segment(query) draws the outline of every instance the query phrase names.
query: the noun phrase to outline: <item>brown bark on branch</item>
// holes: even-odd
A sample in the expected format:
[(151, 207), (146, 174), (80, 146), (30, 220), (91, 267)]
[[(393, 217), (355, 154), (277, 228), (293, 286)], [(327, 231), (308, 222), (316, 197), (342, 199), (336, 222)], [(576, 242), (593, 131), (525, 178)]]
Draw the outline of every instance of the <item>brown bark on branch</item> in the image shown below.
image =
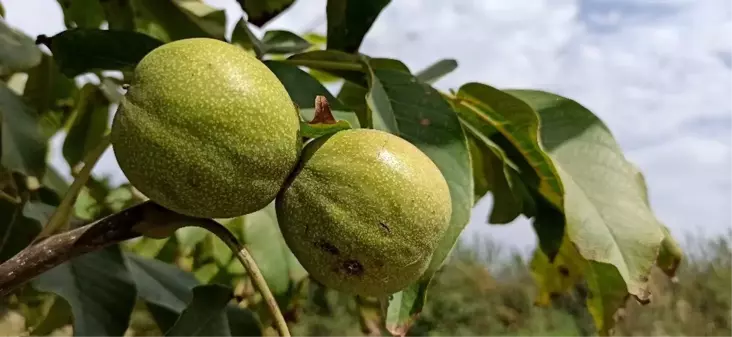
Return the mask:
[(166, 209), (150, 200), (142, 203), (78, 228), (49, 237), (27, 247), (10, 259), (0, 265), (0, 296), (5, 296), (39, 275), (75, 257), (127, 240), (144, 235), (151, 237), (161, 238), (170, 236), (179, 228), (187, 226), (195, 226), (207, 229), (221, 239), (234, 253), (252, 278), (253, 282), (262, 295), (275, 322), (275, 326), (281, 336), (290, 336), (289, 329), (261, 272), (250, 254), (224, 226), (210, 219), (202, 219), (185, 216)]
[(160, 214), (165, 211), (160, 205), (147, 201), (84, 226), (46, 238), (26, 248), (0, 265), (0, 296), (5, 296), (37, 276), (73, 258), (142, 235), (133, 228), (156, 214)]

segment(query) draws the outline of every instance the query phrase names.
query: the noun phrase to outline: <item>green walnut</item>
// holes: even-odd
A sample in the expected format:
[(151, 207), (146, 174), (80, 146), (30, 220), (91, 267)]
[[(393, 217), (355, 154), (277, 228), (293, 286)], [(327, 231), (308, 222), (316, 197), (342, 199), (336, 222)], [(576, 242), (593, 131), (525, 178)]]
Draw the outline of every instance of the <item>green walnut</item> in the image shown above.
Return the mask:
[(319, 138), (307, 143), (302, 153), (300, 162), (276, 200), (277, 217), (285, 241), (295, 256), (312, 277), (330, 288), (358, 295), (382, 297), (397, 292), (417, 280), (427, 268), (438, 243), (448, 226), (452, 210), (450, 193), (444, 177), (434, 163), (416, 147), (400, 137), (381, 131), (369, 129), (352, 129)]
[(302, 146), (298, 112), (282, 83), (264, 64), (244, 51), (226, 42), (205, 38), (190, 38), (165, 44), (149, 52), (135, 68), (129, 88), (119, 106), (112, 125), (111, 140), (117, 162), (131, 184), (152, 200), (164, 207), (184, 215), (207, 218), (227, 218), (239, 216), (262, 209), (274, 199), (297, 163)]

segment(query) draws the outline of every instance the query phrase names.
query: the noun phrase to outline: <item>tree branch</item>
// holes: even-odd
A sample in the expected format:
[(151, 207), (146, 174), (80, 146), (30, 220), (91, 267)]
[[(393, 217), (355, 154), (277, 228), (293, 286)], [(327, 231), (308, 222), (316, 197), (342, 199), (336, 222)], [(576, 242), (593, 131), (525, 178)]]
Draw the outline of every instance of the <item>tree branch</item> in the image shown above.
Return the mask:
[(194, 226), (206, 229), (220, 238), (236, 255), (251, 277), (255, 286), (262, 295), (273, 318), (277, 329), (281, 336), (290, 336), (289, 329), (276, 301), (255, 261), (243, 245), (222, 225), (210, 219), (193, 218), (170, 211), (151, 201), (146, 201), (87, 225), (49, 237), (30, 245), (10, 259), (0, 265), (0, 296), (5, 296), (39, 275), (75, 257), (127, 240), (143, 235), (158, 238), (168, 237), (181, 227)]
[[(161, 214), (170, 214), (171, 212), (152, 202), (147, 201), (84, 226), (46, 238), (26, 248), (0, 265), (0, 296), (5, 296), (37, 276), (73, 258), (142, 235), (134, 229), (140, 224), (155, 217), (159, 219)], [(167, 222), (179, 220), (179, 216), (168, 216)]]

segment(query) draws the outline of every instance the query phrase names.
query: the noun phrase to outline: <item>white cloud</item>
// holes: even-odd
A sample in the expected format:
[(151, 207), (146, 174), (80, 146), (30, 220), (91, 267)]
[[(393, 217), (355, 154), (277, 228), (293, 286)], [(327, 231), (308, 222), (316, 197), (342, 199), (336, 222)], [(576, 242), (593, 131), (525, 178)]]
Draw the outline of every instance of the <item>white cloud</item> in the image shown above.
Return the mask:
[[(697, 230), (719, 235), (731, 226), (730, 136), (732, 117), (732, 40), (732, 3), (727, 0), (682, 0), (660, 1), (623, 0), (530, 0), (498, 1), (468, 0), (452, 1), (393, 1), (380, 16), (363, 44), (363, 52), (376, 56), (399, 58), (417, 71), (441, 58), (456, 58), (459, 63), (459, 69), (437, 84), (441, 89), (454, 88), (468, 81), (478, 81), (501, 87), (537, 88), (551, 91), (573, 98), (592, 110), (606, 122), (631, 160), (639, 165), (647, 179), (654, 208), (660, 218), (678, 234)], [(10, 23), (33, 35), (43, 33), (49, 35), (64, 29), (55, 0), (3, 0)], [(506, 244), (522, 247), (533, 244), (535, 236), (525, 219), (508, 226), (483, 226), (491, 203), (489, 197), (479, 203), (465, 237), (477, 232), (487, 232)], [(266, 29), (290, 29), (299, 32), (313, 27), (320, 32), (325, 32), (325, 0), (299, 0), (290, 10), (268, 25)], [(242, 13), (234, 0), (207, 0), (213, 5), (227, 9), (229, 32)], [(98, 172), (111, 172), (120, 177), (112, 154), (107, 152)]]

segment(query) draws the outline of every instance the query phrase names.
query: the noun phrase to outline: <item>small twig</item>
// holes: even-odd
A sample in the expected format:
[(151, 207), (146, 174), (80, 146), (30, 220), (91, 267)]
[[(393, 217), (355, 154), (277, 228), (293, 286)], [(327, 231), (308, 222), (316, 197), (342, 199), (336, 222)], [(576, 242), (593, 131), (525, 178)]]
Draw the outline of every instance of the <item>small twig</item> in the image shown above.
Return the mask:
[(289, 329), (276, 301), (254, 259), (248, 251), (229, 230), (219, 223), (212, 220), (200, 221), (196, 226), (206, 229), (221, 239), (232, 251), (236, 253), (237, 258), (247, 271), (251, 278), (255, 287), (262, 295), (275, 322), (275, 326), (281, 336), (290, 336)]
[(37, 236), (31, 244), (35, 244), (65, 227), (68, 222), (73, 207), (82, 188), (85, 186), (93, 168), (110, 143), (110, 135), (108, 132), (100, 141), (100, 143), (85, 156), (83, 160), (83, 166), (79, 171), (72, 184), (66, 193), (63, 199), (50, 218), (47, 224)]

